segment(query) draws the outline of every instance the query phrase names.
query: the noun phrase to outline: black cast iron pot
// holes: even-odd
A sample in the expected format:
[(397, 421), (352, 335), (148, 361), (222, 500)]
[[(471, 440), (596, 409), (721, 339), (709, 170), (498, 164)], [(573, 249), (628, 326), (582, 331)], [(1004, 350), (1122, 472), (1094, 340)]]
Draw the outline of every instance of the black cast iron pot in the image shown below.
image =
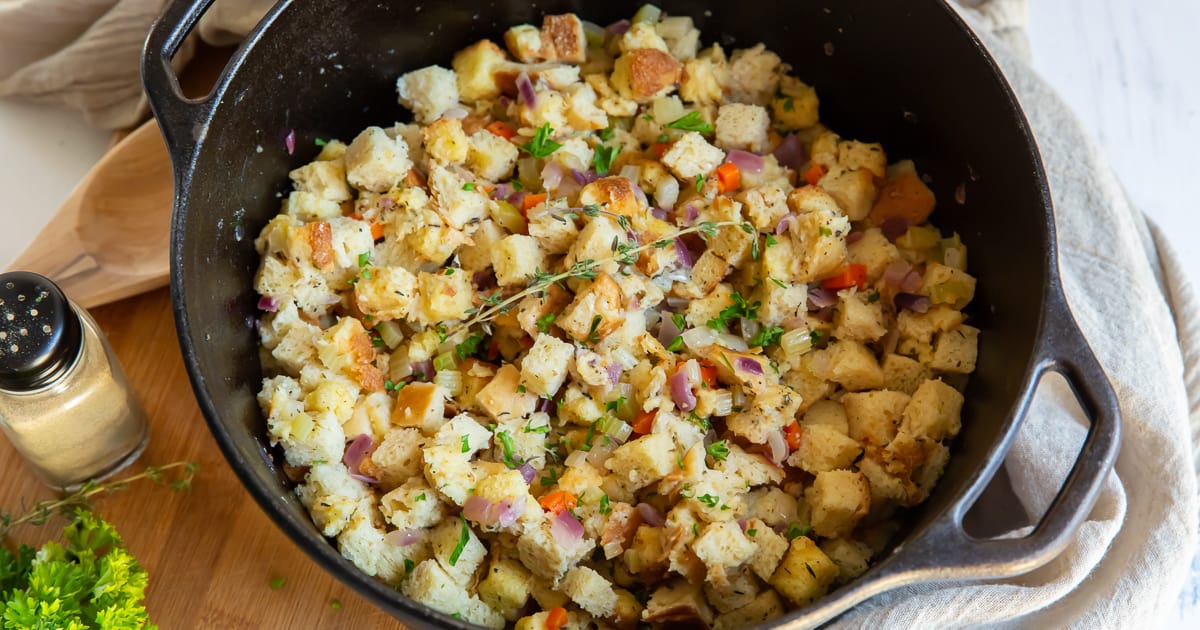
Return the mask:
[[(954, 12), (941, 1), (820, 0), (713, 2), (665, 0), (659, 3), (669, 14), (692, 15), (706, 38), (732, 48), (764, 42), (819, 91), (822, 120), (847, 137), (882, 142), (892, 158), (913, 157), (941, 200), (933, 220), (944, 229), (958, 231), (970, 249), (971, 272), (980, 280), (970, 317), (981, 330), (978, 368), (967, 389), (962, 432), (953, 445), (951, 462), (930, 500), (914, 512), (892, 548), (865, 576), (773, 624), (787, 629), (819, 624), (875, 594), (918, 581), (1005, 578), (1039, 567), (1061, 551), (1090, 508), (1115, 458), (1119, 442), (1119, 415), (1114, 393), (1066, 307), (1058, 276), (1053, 215), (1045, 175), (1027, 122), (997, 66)], [(255, 335), (247, 321), (257, 316), (252, 280), (258, 261), (252, 242), (289, 188), (288, 171), (315, 157), (314, 138), (350, 138), (367, 125), (388, 125), (407, 116), (396, 102), (395, 79), (403, 72), (433, 64), (447, 66), (453, 52), (484, 37), (498, 40), (508, 25), (540, 22), (542, 14), (572, 11), (601, 25), (632, 15), (643, 0), (594, 3), (561, 0), (465, 2), (282, 0), (247, 38), (208, 97), (192, 101), (182, 96), (169, 61), (212, 0), (172, 1), (149, 34), (143, 60), (144, 84), (173, 156), (176, 180), (171, 285), (179, 339), (199, 404), (228, 461), (260, 505), (290, 537), (328, 571), (398, 618), (413, 624), (466, 627), (464, 623), (416, 603), (355, 569), (315, 528), (273, 459), (255, 396), (262, 382)], [(965, 533), (962, 519), (1003, 462), (1041, 375), (1058, 371), (1070, 382), (1093, 426), (1060, 495), (1029, 537), (1018, 540), (979, 540)], [(295, 130), (295, 155), (284, 148), (288, 130)], [(965, 204), (955, 203), (955, 189), (965, 183)]]

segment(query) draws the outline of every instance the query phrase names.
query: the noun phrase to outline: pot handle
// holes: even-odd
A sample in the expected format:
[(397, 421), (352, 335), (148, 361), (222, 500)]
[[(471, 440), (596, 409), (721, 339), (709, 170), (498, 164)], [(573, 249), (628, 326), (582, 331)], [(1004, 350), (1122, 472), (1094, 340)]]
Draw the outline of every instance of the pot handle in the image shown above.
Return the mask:
[(971, 537), (962, 527), (963, 518), (1004, 460), (1000, 457), (980, 476), (969, 490), (968, 498), (928, 527), (904, 555), (905, 560), (888, 573), (902, 582), (948, 579), (953, 580), (1010, 577), (1026, 573), (1047, 563), (1064, 550), (1076, 530), (1087, 516), (1117, 458), (1120, 443), (1121, 417), (1116, 396), (1108, 379), (1068, 309), (1061, 291), (1055, 290), (1049, 302), (1039, 342), (1038, 360), (1016, 411), (1019, 416), (1026, 414), (1038, 383), (1047, 372), (1057, 372), (1067, 381), (1091, 424), (1088, 434), (1074, 465), (1057, 496), (1031, 534), (1024, 538), (982, 540)]
[(171, 154), (179, 158), (190, 157), (196, 147), (198, 127), (206, 118), (212, 98), (190, 99), (183, 94), (172, 61), (188, 35), (215, 0), (170, 0), (160, 15), (151, 26), (144, 45), (141, 63), (141, 76), (152, 111), (158, 121)]

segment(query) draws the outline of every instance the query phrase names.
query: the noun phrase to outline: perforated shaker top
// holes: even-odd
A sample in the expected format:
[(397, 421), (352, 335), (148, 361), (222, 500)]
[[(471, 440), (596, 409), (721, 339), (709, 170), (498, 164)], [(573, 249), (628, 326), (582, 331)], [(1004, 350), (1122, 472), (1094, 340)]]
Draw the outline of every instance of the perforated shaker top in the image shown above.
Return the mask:
[(82, 324), (63, 292), (50, 280), (40, 275), (28, 272), (0, 273), (0, 388), (12, 391), (28, 391), (44, 386), (62, 374), (73, 363), (81, 348)]

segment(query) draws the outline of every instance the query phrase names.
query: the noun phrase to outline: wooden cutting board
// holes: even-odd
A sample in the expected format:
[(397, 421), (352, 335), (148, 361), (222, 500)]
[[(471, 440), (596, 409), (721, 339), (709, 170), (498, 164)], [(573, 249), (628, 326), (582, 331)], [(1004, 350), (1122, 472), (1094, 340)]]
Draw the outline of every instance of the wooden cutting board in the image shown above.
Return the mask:
[[(114, 524), (150, 576), (146, 603), (152, 620), (165, 630), (188, 628), (250, 629), (299, 628), (359, 629), (370, 628), (400, 629), (404, 627), (323, 571), (277, 529), (241, 485), (219, 451), (196, 404), (177, 342), (166, 288), (91, 310), (109, 339), (150, 419), (151, 437), (144, 455), (126, 472), (182, 460), (201, 464), (191, 491), (182, 494), (144, 480), (93, 501), (97, 513)], [(0, 439), (0, 508), (22, 514), (22, 506), (56, 495), (37, 481), (6, 440)], [(11, 532), (12, 541), (35, 545), (60, 535), (64, 521), (56, 517), (44, 526), (23, 526)], [(280, 589), (270, 587), (277, 578), (285, 579)]]

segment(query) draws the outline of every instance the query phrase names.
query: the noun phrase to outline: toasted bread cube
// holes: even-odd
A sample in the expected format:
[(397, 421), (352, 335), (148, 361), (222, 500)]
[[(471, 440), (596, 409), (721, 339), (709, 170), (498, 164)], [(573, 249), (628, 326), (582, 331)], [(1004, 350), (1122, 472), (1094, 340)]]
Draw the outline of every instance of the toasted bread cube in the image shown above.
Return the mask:
[(342, 215), (341, 205), (337, 202), (327, 199), (316, 193), (296, 190), (290, 193), (286, 201), (284, 210), (288, 215), (305, 222), (318, 221)]
[(887, 159), (881, 144), (877, 143), (865, 143), (853, 140), (844, 140), (838, 142), (838, 163), (849, 170), (867, 170), (873, 177), (882, 178), (886, 177)]
[(956, 436), (961, 428), (960, 416), (964, 398), (960, 392), (940, 380), (927, 380), (916, 389), (903, 412), (901, 428), (916, 438), (926, 438), (938, 441)]
[[(713, 252), (734, 267), (739, 267), (751, 257), (753, 244), (759, 236), (757, 232), (749, 233), (740, 225), (727, 225), (719, 228), (715, 236), (708, 241), (708, 249)], [(741, 210), (742, 204), (726, 196), (718, 196), (713, 203), (713, 218), (722, 222), (738, 222), (742, 220)]]
[(927, 263), (924, 278), (924, 284), (931, 300), (935, 304), (947, 304), (956, 309), (962, 309), (973, 299), (976, 283), (976, 279), (962, 270), (935, 262), (931, 261)]
[(624, 298), (619, 286), (607, 273), (601, 272), (597, 277), (577, 293), (575, 298), (555, 322), (561, 329), (577, 341), (591, 343), (596, 343), (618, 329), (625, 322)]
[(659, 480), (677, 468), (675, 445), (670, 437), (664, 434), (652, 433), (628, 442), (617, 448), (605, 464), (624, 485), (632, 490), (640, 489)]
[(443, 521), (447, 515), (447, 507), (422, 476), (419, 467), (415, 477), (410, 478), (380, 498), (380, 511), (388, 522), (398, 529), (416, 529), (432, 527)]
[[(580, 203), (584, 205), (598, 204), (604, 206), (609, 212), (632, 218), (641, 218), (648, 208), (645, 201), (637, 196), (633, 188), (634, 183), (625, 177), (615, 176), (609, 176), (597, 180), (586, 185), (580, 193)], [(598, 223), (594, 218), (588, 225)], [(609, 247), (611, 242), (606, 242), (604, 247)], [(605, 220), (602, 225), (610, 222)]]
[(403, 388), (398, 392), (391, 423), (399, 427), (416, 427), (427, 435), (432, 435), (445, 423), (444, 414), (444, 404), (450, 393), (439, 385), (433, 383), (413, 382)]
[(296, 493), (302, 503), (308, 509), (313, 521), (325, 536), (336, 536), (346, 527), (355, 511), (371, 496), (371, 492), (364, 483), (351, 477), (345, 465), (338, 461), (330, 463), (317, 463), (312, 465), (305, 477), (305, 483), (297, 486)]
[(606, 617), (612, 614), (615, 610), (618, 598), (612, 587), (611, 583), (595, 571), (587, 567), (578, 566), (569, 570), (560, 585), (561, 590), (586, 612), (598, 617)]
[(867, 280), (872, 283), (880, 277), (892, 262), (900, 259), (899, 251), (883, 234), (879, 228), (868, 228), (862, 232), (862, 237), (855, 242), (848, 245), (848, 262), (867, 266)]
[(787, 204), (787, 191), (781, 183), (773, 182), (744, 191), (737, 196), (738, 200), (744, 204), (746, 215), (757, 229), (762, 232), (773, 233), (779, 222), (789, 211)]
[(749, 562), (750, 567), (763, 581), (768, 581), (775, 572), (788, 548), (788, 540), (783, 536), (777, 533), (769, 524), (758, 518), (748, 520), (745, 530), (747, 537), (756, 544), (755, 552)]
[(504, 39), (509, 52), (518, 60), (523, 63), (532, 63), (546, 59), (542, 49), (543, 41), (539, 29), (529, 24), (521, 24), (511, 27), (505, 32)]
[[(710, 582), (714, 571), (737, 567), (751, 559), (757, 547), (754, 541), (745, 535), (736, 521), (726, 521), (719, 523), (713, 523), (704, 528), (700, 536), (691, 543), (693, 551), (709, 568)], [(723, 575), (718, 579), (725, 579)]]
[(825, 594), (829, 586), (838, 575), (838, 567), (817, 546), (812, 540), (804, 535), (793, 539), (783, 560), (770, 581), (771, 585), (794, 604), (800, 606), (807, 605)]
[(680, 87), (680, 96), (686, 101), (704, 105), (719, 103), (724, 98), (723, 87), (728, 81), (728, 70), (724, 53), (718, 43), (698, 54), (696, 58), (686, 61)]
[(805, 496), (812, 508), (812, 526), (818, 535), (828, 538), (836, 538), (848, 536), (857, 524), (869, 511), (870, 503), (870, 488), (867, 480), (862, 473), (848, 470), (833, 470), (816, 473), (814, 484), (806, 490)]
[[(475, 534), (468, 521), (461, 518), (447, 520), (429, 532), (428, 539), (434, 557), (450, 577), (460, 585), (466, 585), (470, 583), (476, 571), (480, 566), (487, 554), (487, 549)], [(465, 531), (467, 541), (465, 545), (461, 543)], [(455, 551), (459, 552), (455, 558)]]
[(729, 63), (729, 100), (736, 102), (766, 105), (777, 90), (780, 75), (776, 72), (782, 62), (779, 56), (765, 48), (764, 44), (760, 43), (751, 48), (738, 50), (731, 55)]
[(728, 612), (745, 606), (753, 602), (760, 589), (759, 581), (746, 566), (736, 570), (728, 570), (725, 582), (718, 584), (707, 581), (704, 585), (704, 593), (710, 605), (721, 613)]
[(791, 131), (810, 127), (818, 123), (819, 113), (819, 99), (814, 89), (796, 78), (788, 76), (782, 76), (779, 87), (780, 93), (771, 100), (772, 114), (775, 125), (782, 130)]
[(536, 576), (554, 583), (558, 582), (568, 571), (593, 550), (596, 542), (585, 535), (572, 542), (560, 542), (551, 532), (551, 522), (548, 518), (539, 526), (529, 528), (517, 541), (517, 552), (522, 563)]
[(846, 412), (849, 428), (849, 436), (858, 441), (885, 447), (895, 436), (901, 421), (902, 413), (910, 398), (904, 393), (884, 390), (845, 394), (842, 400)]
[[(839, 303), (834, 316), (834, 334), (837, 338), (863, 342), (873, 342), (884, 336), (887, 331), (884, 322), (882, 307), (877, 293), (868, 294), (849, 290), (844, 290), (839, 293)], [(875, 296), (875, 302), (870, 301), (871, 296)]]
[(407, 479), (420, 476), (422, 463), (421, 448), (425, 442), (420, 429), (399, 427), (390, 429), (371, 454), (359, 464), (359, 473), (378, 479), (383, 487), (392, 488), (402, 484)]
[(623, 97), (642, 104), (669, 93), (679, 81), (682, 73), (683, 65), (667, 52), (653, 48), (636, 48), (624, 52), (615, 62), (610, 81), (614, 89)]
[(828, 363), (822, 376), (841, 385), (849, 391), (859, 391), (881, 388), (883, 383), (883, 373), (873, 353), (863, 344), (848, 340), (836, 340), (826, 348)]
[(545, 256), (534, 237), (518, 234), (514, 234), (503, 238), (492, 252), (492, 263), (498, 283), (502, 286), (521, 285), (527, 284), (535, 273), (545, 268)]
[(565, 220), (560, 216), (552, 212), (547, 211), (539, 213), (531, 213), (528, 219), (528, 234), (535, 239), (543, 251), (550, 255), (565, 254), (576, 240), (580, 233), (574, 221)]
[[(572, 266), (581, 261), (590, 260), (594, 261), (607, 260), (612, 256), (612, 243), (614, 239), (620, 239), (623, 243), (626, 236), (616, 223), (607, 217), (602, 215), (587, 222), (570, 248), (566, 258), (563, 263), (566, 267)], [(609, 273), (617, 273), (617, 263), (601, 264), (599, 268)], [(581, 201), (586, 198), (581, 192)]]
[(289, 175), (295, 186), (296, 190), (312, 193), (323, 199), (335, 202), (342, 202), (352, 198), (352, 193), (348, 185), (343, 160), (330, 160), (328, 161), (315, 161), (291, 171)]
[(362, 277), (355, 285), (354, 290), (356, 304), (360, 311), (373, 317), (378, 321), (401, 319), (406, 317), (416, 296), (416, 278), (407, 270), (401, 267), (376, 267), (371, 270), (371, 278)]
[(729, 416), (727, 420), (727, 429), (755, 444), (767, 444), (769, 433), (781, 429), (794, 421), (801, 402), (801, 396), (785, 386), (777, 385), (768, 385), (760, 391), (739, 411)]
[(402, 181), (407, 175), (412, 166), (408, 153), (408, 146), (402, 139), (390, 137), (382, 128), (373, 126), (366, 129), (357, 136), (347, 149), (345, 159), (346, 174), (349, 183), (359, 189), (382, 193), (388, 191)]
[(621, 37), (619, 44), (619, 49), (624, 52), (640, 48), (651, 48), (665, 52), (669, 52), (669, 48), (664, 40), (659, 34), (653, 24), (640, 22), (632, 25)]
[(488, 214), (488, 199), (481, 189), (466, 185), (470, 183), (448, 169), (436, 163), (430, 168), (429, 183), (435, 211), (451, 227), (461, 230), (469, 223), (485, 218)]
[(419, 301), (410, 318), (426, 325), (432, 325), (450, 320), (464, 319), (470, 309), (474, 307), (473, 299), (474, 291), (470, 278), (467, 273), (460, 272), (449, 275), (442, 273), (429, 273), (421, 272), (417, 278)]
[(797, 214), (788, 231), (796, 253), (798, 269), (792, 280), (808, 282), (835, 274), (843, 267), (846, 256), (845, 236), (850, 230), (850, 223), (833, 198), (817, 187), (807, 186), (790, 192), (787, 205)]
[(840, 402), (831, 400), (821, 400), (811, 405), (805, 412), (801, 425), (806, 428), (819, 425), (828, 426), (835, 429), (844, 435), (848, 435), (849, 427), (845, 408)]
[(477, 597), (469, 593), (466, 586), (455, 581), (438, 561), (430, 559), (417, 564), (410, 577), (402, 583), (401, 590), (404, 595), (443, 613), (461, 615), (464, 621), (499, 630), (505, 626), (505, 618)]
[(489, 606), (511, 621), (517, 619), (521, 610), (529, 599), (532, 576), (530, 572), (516, 560), (493, 557), (485, 577), (479, 582), (478, 589), (480, 599)]
[(968, 374), (974, 371), (977, 358), (979, 329), (965, 324), (955, 329), (944, 332), (938, 334), (935, 347), (928, 365), (932, 369), (950, 373)]
[(422, 124), (428, 124), (441, 117), (446, 110), (456, 107), (459, 103), (459, 89), (456, 75), (453, 70), (434, 65), (404, 74), (397, 81), (397, 91), (400, 104), (413, 111), (415, 119)]
[(714, 170), (725, 158), (725, 153), (720, 149), (709, 144), (699, 132), (689, 131), (682, 135), (663, 156), (661, 161), (679, 178), (690, 180), (700, 175), (706, 175)]
[(360, 509), (352, 516), (348, 525), (338, 536), (338, 548), (342, 556), (368, 575), (377, 577), (387, 583), (394, 584), (405, 575), (406, 562), (424, 560), (425, 552), (423, 547), (408, 548), (390, 545), (386, 542), (384, 532), (375, 525), (371, 516), (372, 509)]
[(854, 579), (866, 572), (869, 567), (869, 562), (872, 554), (870, 547), (863, 543), (852, 540), (839, 538), (826, 541), (820, 545), (823, 552), (837, 565), (839, 572), (838, 581), (844, 583)]
[(605, 129), (609, 124), (607, 113), (597, 104), (598, 94), (590, 84), (575, 84), (564, 89), (567, 110), (566, 113), (569, 126), (575, 129), (583, 131)]
[(720, 105), (715, 125), (715, 133), (716, 145), (725, 150), (737, 149), (761, 154), (767, 147), (770, 118), (768, 112), (761, 106), (736, 103)]
[(519, 151), (516, 146), (502, 137), (485, 130), (479, 130), (470, 136), (466, 160), (468, 168), (480, 178), (490, 182), (495, 182), (508, 177), (512, 173), (519, 156)]
[(472, 241), (464, 232), (445, 225), (422, 225), (405, 237), (402, 244), (407, 247), (423, 261), (427, 261), (439, 266), (443, 265), (461, 245)]
[(538, 334), (535, 342), (523, 359), (521, 371), (521, 384), (530, 392), (542, 397), (553, 398), (566, 379), (575, 350), (574, 346), (547, 334)]
[(731, 284), (721, 283), (712, 292), (703, 297), (689, 301), (686, 311), (686, 324), (691, 327), (704, 327), (708, 321), (719, 316), (722, 310), (733, 305)]
[(747, 628), (760, 626), (780, 617), (787, 611), (776, 590), (766, 589), (761, 592), (747, 605), (720, 615), (714, 621), (713, 630), (741, 630)]
[(837, 429), (827, 425), (806, 425), (803, 430), (799, 448), (790, 455), (787, 461), (791, 465), (813, 474), (851, 467), (856, 459), (862, 454), (862, 444)]
[(515, 365), (505, 364), (496, 373), (492, 379), (476, 396), (477, 402), (492, 419), (498, 421), (523, 417), (534, 412), (538, 397), (531, 393), (518, 391), (520, 372)]
[(683, 297), (688, 297), (694, 299), (702, 298), (712, 292), (728, 274), (731, 268), (730, 264), (710, 250), (706, 250), (693, 265), (691, 276), (686, 283), (681, 282), (675, 284), (675, 290)]
[(507, 57), (502, 49), (494, 43), (485, 39), (459, 51), (453, 58), (452, 67), (455, 73), (460, 95), (464, 103), (472, 104), (480, 100), (493, 99), (500, 95), (501, 89), (494, 76), (495, 69), (507, 61)]
[(548, 57), (549, 60), (580, 64), (586, 60), (586, 51), (587, 45), (582, 22), (576, 15), (568, 13), (561, 15), (548, 15), (544, 16), (540, 35), (543, 42), (543, 49), (547, 48), (553, 51), (552, 55)]
[(485, 219), (479, 223), (471, 237), (473, 244), (460, 247), (458, 251), (459, 262), (464, 271), (473, 272), (484, 271), (492, 266), (491, 254), (495, 247), (506, 235), (505, 231), (490, 219)]
[(884, 373), (884, 388), (889, 390), (900, 391), (910, 395), (932, 374), (919, 362), (911, 358), (896, 354), (889, 354), (884, 357), (881, 366)]
[(432, 159), (444, 164), (451, 163), (462, 163), (466, 161), (469, 147), (468, 135), (463, 131), (461, 120), (449, 118), (443, 118), (434, 121), (423, 129), (424, 147), (427, 155)]

